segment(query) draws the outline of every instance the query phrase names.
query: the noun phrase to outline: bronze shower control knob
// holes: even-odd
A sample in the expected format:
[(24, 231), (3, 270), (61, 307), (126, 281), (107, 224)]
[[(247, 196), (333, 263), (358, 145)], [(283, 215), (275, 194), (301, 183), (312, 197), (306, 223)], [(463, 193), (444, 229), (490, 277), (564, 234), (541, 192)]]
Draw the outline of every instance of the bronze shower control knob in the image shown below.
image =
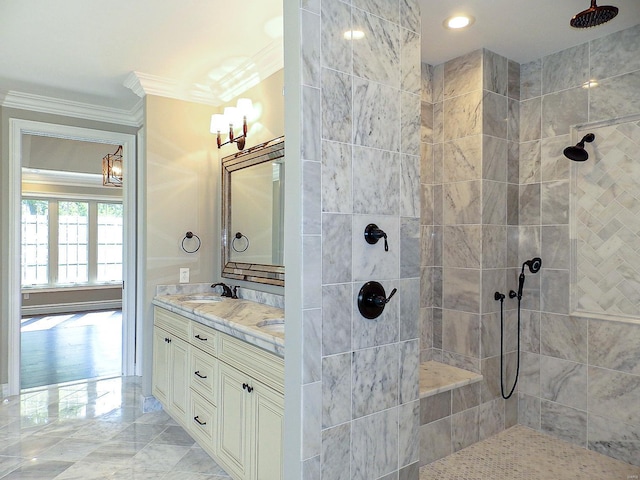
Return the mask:
[(370, 319), (374, 319), (381, 315), (386, 305), (398, 290), (395, 287), (387, 298), (384, 288), (380, 283), (373, 281), (369, 281), (363, 285), (358, 294), (358, 308), (363, 317)]

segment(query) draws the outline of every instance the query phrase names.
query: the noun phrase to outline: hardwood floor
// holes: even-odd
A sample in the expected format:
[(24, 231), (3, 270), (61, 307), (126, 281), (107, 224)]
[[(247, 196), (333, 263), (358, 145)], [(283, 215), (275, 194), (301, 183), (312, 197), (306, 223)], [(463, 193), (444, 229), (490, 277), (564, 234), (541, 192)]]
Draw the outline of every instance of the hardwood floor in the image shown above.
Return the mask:
[(61, 314), (23, 318), (21, 324), (21, 389), (23, 389), (87, 379), (122, 375), (122, 314), (120, 310), (108, 310), (70, 314)]

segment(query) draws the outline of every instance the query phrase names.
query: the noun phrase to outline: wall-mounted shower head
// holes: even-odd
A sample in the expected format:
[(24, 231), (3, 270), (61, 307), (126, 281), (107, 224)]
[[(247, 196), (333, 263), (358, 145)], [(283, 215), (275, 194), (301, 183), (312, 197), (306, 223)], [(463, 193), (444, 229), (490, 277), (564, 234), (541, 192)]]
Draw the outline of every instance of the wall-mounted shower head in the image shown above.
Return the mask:
[(594, 141), (595, 137), (594, 133), (589, 133), (583, 137), (581, 141), (574, 146), (570, 146), (565, 148), (563, 152), (566, 157), (571, 160), (581, 162), (585, 161), (589, 158), (586, 150), (585, 149), (585, 142), (589, 143)]
[(591, 0), (591, 7), (575, 15), (570, 21), (570, 26), (576, 28), (587, 28), (597, 26), (605, 23), (613, 19), (618, 13), (618, 8), (614, 6), (596, 6), (596, 0)]
[(540, 257), (535, 257), (530, 260), (524, 262), (522, 266), (522, 273), (524, 273), (524, 269), (526, 265), (527, 266), (532, 274), (536, 273), (540, 270), (542, 261)]

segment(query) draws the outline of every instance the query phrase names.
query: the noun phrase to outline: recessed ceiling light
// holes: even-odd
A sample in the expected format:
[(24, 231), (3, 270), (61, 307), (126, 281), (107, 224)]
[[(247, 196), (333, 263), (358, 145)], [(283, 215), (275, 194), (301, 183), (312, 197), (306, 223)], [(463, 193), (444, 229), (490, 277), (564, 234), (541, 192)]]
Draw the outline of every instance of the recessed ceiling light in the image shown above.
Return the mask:
[(473, 24), (475, 20), (475, 18), (469, 15), (456, 15), (446, 19), (443, 23), (444, 27), (448, 29), (461, 29), (469, 26)]
[(344, 38), (348, 40), (358, 40), (364, 38), (365, 34), (363, 31), (357, 30), (349, 30), (344, 33)]

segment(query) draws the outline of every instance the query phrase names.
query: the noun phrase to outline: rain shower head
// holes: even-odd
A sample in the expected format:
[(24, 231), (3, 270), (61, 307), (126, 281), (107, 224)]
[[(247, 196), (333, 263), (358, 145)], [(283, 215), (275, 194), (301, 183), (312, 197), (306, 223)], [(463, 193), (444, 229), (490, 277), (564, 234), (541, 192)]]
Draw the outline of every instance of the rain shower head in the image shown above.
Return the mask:
[(591, 7), (575, 15), (570, 21), (570, 26), (576, 28), (587, 28), (597, 26), (606, 23), (615, 17), (618, 13), (618, 8), (614, 6), (596, 6), (596, 0), (591, 0)]
[(574, 146), (570, 146), (564, 149), (563, 154), (569, 159), (573, 161), (582, 162), (588, 160), (588, 154), (584, 147), (585, 147), (585, 142), (589, 143), (594, 141), (595, 137), (594, 133), (589, 133), (583, 137), (581, 141)]

